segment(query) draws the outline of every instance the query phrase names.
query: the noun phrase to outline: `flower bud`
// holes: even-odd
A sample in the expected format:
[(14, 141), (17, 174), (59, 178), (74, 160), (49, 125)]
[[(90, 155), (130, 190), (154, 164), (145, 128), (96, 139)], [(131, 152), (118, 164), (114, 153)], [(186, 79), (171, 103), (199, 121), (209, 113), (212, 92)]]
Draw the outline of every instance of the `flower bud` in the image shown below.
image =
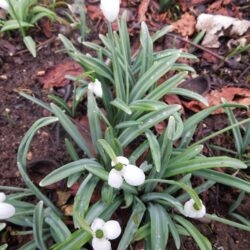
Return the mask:
[(114, 22), (117, 18), (119, 13), (120, 7), (120, 0), (101, 0), (101, 2), (100, 7), (106, 19), (110, 22)]

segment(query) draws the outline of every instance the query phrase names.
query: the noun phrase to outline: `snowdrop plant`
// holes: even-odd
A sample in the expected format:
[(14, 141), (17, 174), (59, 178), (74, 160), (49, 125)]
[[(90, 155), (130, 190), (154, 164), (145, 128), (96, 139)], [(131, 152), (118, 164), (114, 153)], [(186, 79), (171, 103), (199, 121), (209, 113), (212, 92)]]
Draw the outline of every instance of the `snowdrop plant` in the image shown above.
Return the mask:
[(0, 194), (0, 220), (4, 220), (12, 217), (15, 213), (15, 207), (13, 205), (9, 204), (6, 201), (5, 203), (6, 197), (6, 196), (2, 191)]
[(31, 36), (27, 35), (27, 30), (35, 26), (40, 19), (47, 17), (51, 20), (56, 20), (56, 14), (52, 11), (45, 7), (38, 5), (38, 1), (34, 0), (0, 0), (0, 7), (4, 9), (8, 12), (9, 16), (7, 20), (4, 20), (1, 28), (1, 32), (16, 30), (20, 30), (19, 31), (23, 39), (24, 44), (33, 56), (36, 57), (36, 46), (34, 41)]
[(101, 2), (100, 7), (106, 19), (110, 22), (114, 22), (118, 17), (119, 12), (120, 8), (120, 0), (101, 0)]
[[(101, 83), (102, 95), (97, 96), (92, 86), (86, 93), (87, 110), (86, 115), (88, 119), (90, 140), (86, 140), (86, 134), (80, 132), (73, 119), (55, 104), (46, 105), (39, 100), (28, 98), (51, 112), (51, 116), (42, 118), (35, 122), (21, 141), (17, 157), (19, 171), (28, 188), (27, 195), (33, 194), (41, 201), (35, 205), (29, 205), (20, 201), (20, 194), (12, 197), (18, 210), (28, 207), (30, 212), (19, 216), (22, 210), (8, 221), (31, 228), (34, 240), (22, 249), (48, 248), (55, 250), (78, 249), (91, 247), (104, 249), (112, 247), (109, 240), (116, 239), (117, 250), (125, 250), (136, 241), (144, 241), (145, 249), (166, 249), (170, 234), (173, 238), (177, 249), (181, 248), (181, 236), (192, 236), (201, 250), (212, 249), (212, 245), (204, 235), (190, 222), (189, 218), (199, 219), (203, 217), (230, 225), (250, 232), (249, 226), (234, 222), (206, 212), (206, 201), (202, 201), (199, 194), (218, 183), (250, 193), (249, 182), (228, 173), (217, 172), (214, 168), (243, 169), (247, 167), (244, 162), (230, 157), (210, 157), (203, 155), (203, 143), (207, 138), (194, 142), (195, 130), (199, 123), (218, 108), (243, 107), (235, 104), (224, 104), (208, 108), (190, 117), (186, 121), (182, 120), (181, 106), (176, 104), (168, 105), (161, 101), (162, 97), (169, 94), (184, 95), (198, 100), (206, 104), (206, 100), (202, 96), (178, 87), (178, 86), (193, 69), (187, 65), (178, 62), (179, 58), (197, 59), (192, 55), (175, 49), (154, 52), (154, 43), (167, 32), (168, 27), (150, 36), (146, 23), (142, 23), (140, 39), (141, 45), (137, 52), (132, 55), (125, 14), (118, 22), (119, 32), (114, 34), (111, 29), (107, 36), (100, 36), (103, 46), (87, 42), (82, 43), (97, 52), (97, 57), (85, 55), (78, 51), (66, 37), (59, 35), (68, 54), (88, 71), (93, 72), (93, 77)], [(67, 132), (66, 147), (72, 161), (54, 170), (40, 181), (40, 188), (64, 180), (68, 188), (78, 182), (79, 187), (72, 203), (73, 208), (72, 217), (65, 218), (62, 213), (39, 189), (32, 181), (27, 172), (27, 153), (33, 138), (38, 130), (57, 122)], [(161, 122), (167, 122), (164, 129), (160, 135), (154, 128)], [(204, 181), (201, 185), (193, 186), (192, 181), (193, 176), (202, 178)], [(170, 76), (159, 85), (158, 81), (171, 72)], [(128, 219), (119, 214), (129, 211)], [(112, 218), (118, 218), (118, 223), (113, 222)], [(72, 218), (72, 227), (67, 224)]]
[(111, 248), (111, 244), (109, 240), (113, 240), (119, 237), (121, 233), (121, 229), (120, 225), (117, 221), (113, 220), (111, 220), (106, 222), (105, 221), (99, 218), (95, 218), (91, 225), (91, 228), (93, 232), (92, 246), (94, 250), (110, 250)]
[(5, 9), (3, 10), (8, 10), (9, 8), (9, 4), (7, 0), (1, 0), (0, 3), (0, 8)]

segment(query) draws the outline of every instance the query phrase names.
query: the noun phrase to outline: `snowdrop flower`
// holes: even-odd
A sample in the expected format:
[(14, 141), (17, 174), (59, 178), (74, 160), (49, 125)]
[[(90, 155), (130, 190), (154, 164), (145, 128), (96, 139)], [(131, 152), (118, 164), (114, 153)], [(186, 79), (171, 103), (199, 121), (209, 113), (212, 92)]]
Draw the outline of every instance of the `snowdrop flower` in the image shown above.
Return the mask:
[(6, 195), (5, 194), (1, 192), (0, 195), (0, 220), (8, 219), (8, 218), (12, 217), (15, 213), (15, 207), (12, 205), (4, 202), (6, 198)]
[(120, 0), (101, 0), (101, 2), (100, 7), (106, 19), (110, 22), (114, 22), (117, 18), (119, 13), (120, 7)]
[(9, 8), (9, 4), (8, 1), (4, 0), (0, 0), (0, 8), (5, 9), (3, 10), (7, 10)]
[(138, 186), (143, 184), (145, 180), (145, 175), (143, 171), (139, 168), (136, 166), (129, 164), (129, 160), (126, 158), (122, 156), (117, 156), (115, 163), (113, 160), (111, 163), (112, 167), (114, 167), (110, 172), (108, 178), (108, 183), (111, 187), (119, 189), (122, 185), (124, 179), (130, 185), (134, 186)]
[(204, 205), (202, 203), (202, 207), (199, 209), (195, 208), (195, 201), (192, 199), (191, 199), (185, 203), (184, 206), (184, 214), (186, 217), (195, 218), (200, 218), (204, 217), (206, 213), (206, 209)]
[(109, 240), (112, 240), (118, 238), (121, 233), (121, 229), (120, 225), (117, 221), (113, 220), (112, 220), (105, 222), (101, 219), (100, 218), (96, 218), (93, 222), (91, 226), (92, 232), (93, 230), (93, 235), (92, 246), (94, 250), (111, 250), (111, 244)]
[(97, 79), (96, 78), (95, 82), (92, 82), (88, 84), (88, 90), (90, 91), (98, 97), (102, 98), (101, 97), (103, 96), (103, 92), (101, 82)]

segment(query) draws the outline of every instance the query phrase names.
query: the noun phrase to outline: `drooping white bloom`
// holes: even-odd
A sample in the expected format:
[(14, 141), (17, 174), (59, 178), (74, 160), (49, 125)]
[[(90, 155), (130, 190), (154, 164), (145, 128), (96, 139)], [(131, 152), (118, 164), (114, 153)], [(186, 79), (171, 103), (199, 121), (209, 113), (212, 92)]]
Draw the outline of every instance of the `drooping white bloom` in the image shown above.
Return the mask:
[(0, 0), (0, 8), (5, 9), (3, 10), (8, 10), (9, 6), (9, 3), (5, 0)]
[(97, 79), (94, 80), (96, 81), (89, 83), (88, 88), (88, 90), (92, 92), (92, 93), (98, 97), (100, 97), (101, 98), (103, 94), (102, 87), (102, 86), (101, 82)]
[(186, 217), (195, 218), (201, 218), (205, 216), (206, 214), (206, 208), (202, 203), (202, 205), (201, 209), (198, 209), (194, 207), (195, 203), (196, 202), (192, 199), (191, 199), (185, 203), (184, 206), (184, 214)]
[(8, 218), (12, 217), (15, 213), (15, 207), (12, 205), (4, 202), (6, 198), (6, 195), (5, 194), (1, 192), (0, 195), (0, 220), (8, 219)]
[(112, 240), (118, 238), (121, 233), (121, 229), (120, 225), (117, 221), (113, 220), (112, 220), (105, 222), (101, 219), (100, 218), (96, 218), (93, 222), (91, 226), (91, 228), (93, 232), (92, 246), (94, 250), (111, 250), (111, 244), (109, 240)]
[(106, 19), (110, 22), (114, 22), (117, 18), (119, 13), (120, 7), (120, 0), (101, 0), (101, 2), (100, 7)]
[(110, 171), (108, 178), (108, 184), (112, 187), (117, 189), (121, 187), (124, 180), (130, 185), (134, 186), (138, 186), (143, 184), (145, 180), (145, 175), (143, 171), (139, 168), (136, 166), (129, 164), (129, 160), (123, 156), (119, 156), (116, 158), (116, 162), (112, 161), (111, 164), (114, 168)]

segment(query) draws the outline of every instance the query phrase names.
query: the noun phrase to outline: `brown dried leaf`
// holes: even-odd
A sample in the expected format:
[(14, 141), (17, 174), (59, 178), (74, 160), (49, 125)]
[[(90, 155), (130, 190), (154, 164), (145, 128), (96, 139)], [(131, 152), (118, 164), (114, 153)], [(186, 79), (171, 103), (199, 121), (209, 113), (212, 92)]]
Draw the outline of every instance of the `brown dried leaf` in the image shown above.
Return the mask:
[(45, 86), (42, 87), (46, 88), (55, 87), (62, 87), (68, 84), (70, 80), (66, 79), (65, 80), (65, 75), (79, 76), (83, 71), (82, 67), (74, 61), (71, 60), (57, 65), (47, 70), (45, 76), (41, 77), (39, 77), (40, 82)]
[[(248, 89), (233, 87), (225, 87), (220, 90), (214, 90), (209, 93), (205, 96), (207, 99), (210, 107), (217, 105), (222, 104), (222, 98), (226, 99), (227, 102), (240, 104), (245, 105), (250, 105), (250, 90)], [(195, 101), (187, 102), (183, 101), (183, 105), (187, 108), (195, 112), (198, 112), (208, 107), (205, 106), (205, 105), (197, 101)], [(218, 110), (213, 113), (214, 114), (219, 114), (224, 112), (223, 108)]]
[(177, 32), (179, 33), (183, 36), (188, 36), (192, 35), (195, 31), (195, 27), (196, 23), (195, 17), (188, 13), (186, 13), (182, 15), (181, 19), (176, 22), (172, 24), (173, 29)]
[(140, 23), (146, 20), (146, 19), (145, 15), (147, 11), (149, 6), (150, 0), (142, 0), (139, 6), (138, 11), (138, 22)]

